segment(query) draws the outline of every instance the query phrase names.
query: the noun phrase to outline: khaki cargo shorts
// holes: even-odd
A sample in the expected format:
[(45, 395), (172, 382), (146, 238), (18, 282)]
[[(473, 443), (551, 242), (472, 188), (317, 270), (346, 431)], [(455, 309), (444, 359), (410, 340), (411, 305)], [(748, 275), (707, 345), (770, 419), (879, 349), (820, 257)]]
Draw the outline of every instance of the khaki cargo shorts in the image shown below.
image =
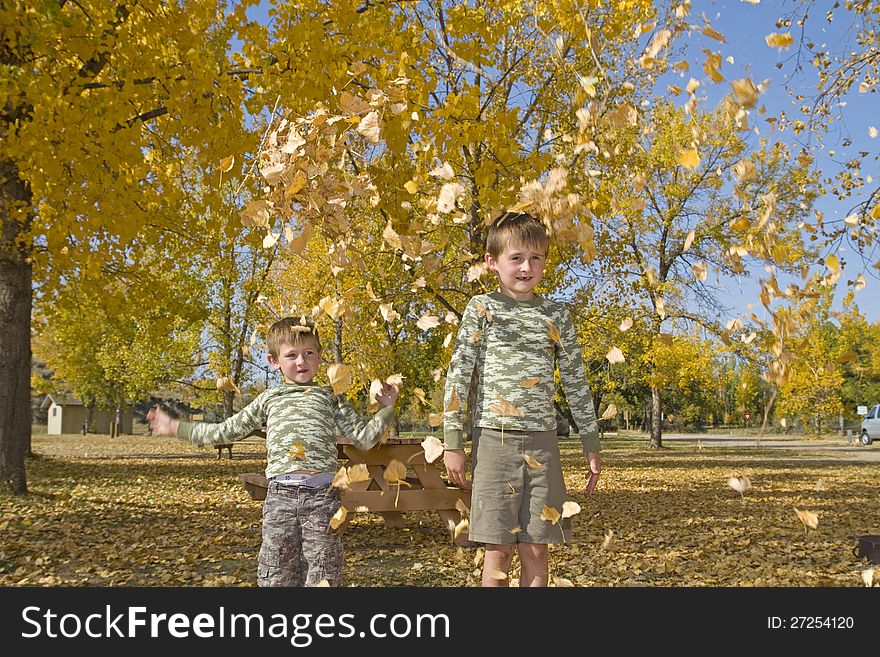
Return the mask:
[[(469, 539), (476, 542), (495, 544), (528, 543), (549, 544), (570, 541), (570, 518), (556, 522), (540, 519), (545, 506), (553, 507), (560, 515), (567, 496), (561, 465), (558, 441), (555, 430), (541, 432), (503, 431), (496, 429), (475, 427), (472, 438), (473, 482), (469, 531)], [(531, 467), (527, 462), (526, 455), (532, 457), (541, 467)]]

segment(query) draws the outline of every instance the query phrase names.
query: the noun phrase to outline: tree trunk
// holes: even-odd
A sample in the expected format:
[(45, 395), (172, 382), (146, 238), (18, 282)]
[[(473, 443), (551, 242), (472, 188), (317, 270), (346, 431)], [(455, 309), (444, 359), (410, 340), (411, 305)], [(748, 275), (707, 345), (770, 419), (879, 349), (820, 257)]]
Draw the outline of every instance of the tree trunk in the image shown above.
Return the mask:
[(760, 435), (764, 437), (769, 419), (769, 414), (778, 395), (778, 389), (774, 387), (772, 391), (771, 396), (764, 409), (762, 425)]
[(651, 416), (651, 448), (662, 448), (662, 402), (660, 389), (653, 385), (651, 388), (652, 399)]
[(235, 414), (234, 407), (234, 401), (235, 391), (226, 390), (223, 395), (224, 420), (230, 417)]
[(334, 320), (334, 333), (333, 352), (334, 362), (339, 363), (343, 363), (343, 321), (341, 317)]
[(30, 387), (31, 351), (30, 333), (32, 294), (32, 271), (25, 242), (30, 226), (28, 210), (23, 213), (21, 208), (31, 206), (31, 195), (27, 184), (19, 178), (17, 167), (7, 159), (0, 162), (0, 213), (3, 223), (0, 238), (0, 479), (4, 490), (14, 495), (28, 494), (24, 462), (25, 455), (30, 451), (31, 430)]

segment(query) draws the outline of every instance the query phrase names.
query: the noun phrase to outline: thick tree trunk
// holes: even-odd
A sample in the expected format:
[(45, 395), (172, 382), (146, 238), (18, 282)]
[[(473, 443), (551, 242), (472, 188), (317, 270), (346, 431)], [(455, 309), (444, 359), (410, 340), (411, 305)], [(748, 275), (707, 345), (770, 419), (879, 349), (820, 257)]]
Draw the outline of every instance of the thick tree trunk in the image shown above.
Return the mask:
[(224, 419), (230, 418), (231, 416), (235, 414), (234, 406), (234, 402), (235, 392), (226, 390), (223, 394)]
[(764, 437), (766, 430), (769, 419), (769, 416), (776, 399), (778, 395), (778, 389), (774, 387), (771, 394), (770, 398), (766, 404), (764, 409), (762, 425), (760, 435)]
[(32, 272), (27, 251), (26, 235), (29, 230), (28, 210), (22, 212), (21, 207), (29, 208), (31, 204), (29, 188), (20, 178), (16, 167), (11, 161), (0, 161), (0, 217), (2, 221), (2, 235), (0, 239), (0, 481), (5, 490), (15, 495), (27, 495), (24, 457), (30, 450), (31, 431), (30, 386), (31, 352), (30, 331), (32, 296)]
[(652, 398), (651, 421), (651, 448), (662, 448), (662, 406), (661, 393), (658, 387), (652, 386), (651, 390)]

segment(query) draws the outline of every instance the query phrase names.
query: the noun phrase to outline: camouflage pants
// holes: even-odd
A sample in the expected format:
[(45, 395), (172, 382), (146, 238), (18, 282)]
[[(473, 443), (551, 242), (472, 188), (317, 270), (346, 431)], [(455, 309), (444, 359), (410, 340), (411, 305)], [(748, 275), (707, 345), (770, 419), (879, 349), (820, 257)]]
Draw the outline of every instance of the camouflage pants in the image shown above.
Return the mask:
[(258, 587), (315, 587), (325, 579), (330, 586), (340, 586), (344, 561), (343, 546), (338, 532), (329, 528), (330, 519), (340, 507), (339, 490), (328, 485), (314, 488), (270, 482), (263, 508), (262, 541), (258, 561)]

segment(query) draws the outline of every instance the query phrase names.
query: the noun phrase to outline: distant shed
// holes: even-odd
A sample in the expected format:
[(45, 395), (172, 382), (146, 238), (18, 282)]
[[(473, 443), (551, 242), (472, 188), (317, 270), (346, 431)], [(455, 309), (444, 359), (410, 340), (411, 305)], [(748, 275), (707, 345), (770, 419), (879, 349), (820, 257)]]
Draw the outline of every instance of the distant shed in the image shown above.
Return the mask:
[[(57, 435), (64, 434), (81, 433), (86, 420), (87, 410), (83, 402), (70, 394), (62, 395), (56, 395), (48, 394), (42, 403), (41, 408), (48, 411), (48, 434)], [(91, 416), (92, 425), (91, 432), (109, 434), (111, 423), (116, 420), (116, 411), (93, 409)], [(121, 425), (117, 433), (124, 434), (131, 434), (133, 427), (133, 414), (131, 406), (123, 409), (121, 415)]]

